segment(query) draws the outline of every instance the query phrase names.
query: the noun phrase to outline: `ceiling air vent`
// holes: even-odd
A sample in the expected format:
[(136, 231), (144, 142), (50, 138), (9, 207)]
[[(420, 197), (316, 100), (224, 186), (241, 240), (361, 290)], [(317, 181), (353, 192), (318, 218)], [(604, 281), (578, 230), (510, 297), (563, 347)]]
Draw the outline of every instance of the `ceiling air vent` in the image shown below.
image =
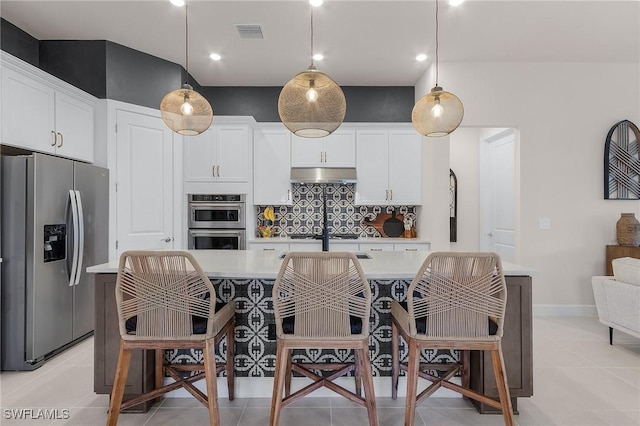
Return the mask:
[(234, 24), (241, 39), (263, 39), (264, 37), (262, 31), (261, 26), (257, 24)]

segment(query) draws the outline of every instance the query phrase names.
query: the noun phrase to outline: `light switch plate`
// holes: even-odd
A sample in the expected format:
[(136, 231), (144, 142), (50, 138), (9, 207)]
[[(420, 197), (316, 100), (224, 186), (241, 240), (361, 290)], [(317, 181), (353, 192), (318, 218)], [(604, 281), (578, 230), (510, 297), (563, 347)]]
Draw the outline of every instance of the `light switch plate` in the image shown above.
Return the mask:
[(539, 229), (541, 229), (546, 230), (551, 229), (551, 219), (546, 217), (541, 217), (543, 218), (539, 218)]

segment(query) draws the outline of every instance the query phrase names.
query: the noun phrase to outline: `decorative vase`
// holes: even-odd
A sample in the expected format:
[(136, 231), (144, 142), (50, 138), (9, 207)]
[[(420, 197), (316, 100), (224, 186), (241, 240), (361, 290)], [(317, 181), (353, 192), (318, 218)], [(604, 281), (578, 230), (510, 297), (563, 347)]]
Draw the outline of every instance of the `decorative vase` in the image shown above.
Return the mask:
[(634, 213), (622, 213), (620, 218), (616, 224), (616, 235), (618, 244), (622, 246), (640, 246), (640, 223), (636, 218)]

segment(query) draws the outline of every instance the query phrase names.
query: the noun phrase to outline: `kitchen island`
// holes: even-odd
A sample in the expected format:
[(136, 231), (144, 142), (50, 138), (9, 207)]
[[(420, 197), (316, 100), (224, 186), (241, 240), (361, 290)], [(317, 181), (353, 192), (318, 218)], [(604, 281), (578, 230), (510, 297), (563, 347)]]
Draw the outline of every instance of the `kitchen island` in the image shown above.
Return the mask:
[[(282, 261), (282, 253), (275, 251), (257, 251), (196, 250), (191, 251), (213, 283), (218, 300), (226, 302), (233, 300), (236, 304), (236, 396), (241, 397), (270, 397), (276, 354), (275, 329), (271, 295), (273, 285)], [(391, 352), (390, 300), (405, 300), (407, 288), (429, 252), (413, 251), (409, 252), (369, 252), (360, 262), (372, 289), (370, 352), (377, 396), (390, 396)], [(532, 396), (532, 374), (531, 289), (533, 270), (505, 262), (503, 266), (508, 288), (508, 297), (503, 340), (503, 351), (514, 410), (517, 410), (517, 398)], [(95, 274), (95, 375), (94, 390), (98, 393), (110, 393), (117, 359), (119, 340), (114, 291), (117, 271), (117, 261), (90, 267), (87, 271)], [(133, 395), (149, 390), (153, 385), (154, 358), (152, 353), (135, 353), (125, 394)], [(473, 388), (497, 396), (490, 358), (481, 353), (471, 353), (471, 379)], [(337, 362), (351, 356), (349, 352), (336, 350), (321, 352), (308, 350), (295, 353), (299, 359), (311, 362)], [(174, 350), (165, 352), (165, 356), (172, 361), (193, 362), (202, 356), (198, 353)], [(442, 362), (458, 357), (454, 351), (428, 351), (424, 362)], [(227, 356), (224, 340), (218, 349), (221, 357)], [(406, 347), (401, 347), (401, 359), (406, 360)], [(491, 412), (491, 408), (479, 405), (480, 412)], [(219, 391), (222, 398), (225, 387), (221, 385)], [(401, 383), (399, 391), (405, 391)]]

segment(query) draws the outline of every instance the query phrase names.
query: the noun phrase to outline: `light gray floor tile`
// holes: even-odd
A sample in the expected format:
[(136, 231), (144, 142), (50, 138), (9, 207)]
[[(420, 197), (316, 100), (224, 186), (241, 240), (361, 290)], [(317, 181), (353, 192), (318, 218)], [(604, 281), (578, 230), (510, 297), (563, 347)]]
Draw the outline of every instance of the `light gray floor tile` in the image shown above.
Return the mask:
[[(203, 405), (202, 407), (184, 408), (158, 408), (146, 424), (156, 426), (175, 426), (179, 425), (190, 426), (209, 426), (209, 412)], [(240, 408), (220, 407), (219, 411), (220, 421), (221, 425), (237, 425), (242, 415), (244, 409)]]
[[(555, 318), (534, 318), (534, 397), (518, 399), (520, 415), (513, 418), (519, 426), (600, 426), (640, 426), (640, 340), (621, 333), (615, 333), (614, 346), (608, 345), (608, 329), (595, 318)], [(93, 339), (88, 339), (54, 358), (33, 372), (1, 372), (0, 377), (0, 408), (69, 408), (70, 418), (55, 420), (18, 420), (1, 417), (0, 424), (21, 426), (68, 425), (97, 425), (105, 423), (109, 396), (93, 394)], [(280, 426), (328, 426), (368, 424), (366, 409), (340, 396), (324, 398), (309, 396), (282, 410)], [(455, 398), (427, 398), (418, 405), (415, 426), (436, 425), (503, 425), (502, 415), (479, 415), (466, 399)], [(147, 413), (120, 414), (119, 426), (165, 425), (194, 426), (208, 424), (207, 409), (193, 398), (166, 398)], [(261, 426), (269, 424), (271, 398), (237, 399), (233, 402), (221, 397), (219, 403), (223, 426)], [(405, 399), (377, 398), (379, 426), (403, 425)]]

